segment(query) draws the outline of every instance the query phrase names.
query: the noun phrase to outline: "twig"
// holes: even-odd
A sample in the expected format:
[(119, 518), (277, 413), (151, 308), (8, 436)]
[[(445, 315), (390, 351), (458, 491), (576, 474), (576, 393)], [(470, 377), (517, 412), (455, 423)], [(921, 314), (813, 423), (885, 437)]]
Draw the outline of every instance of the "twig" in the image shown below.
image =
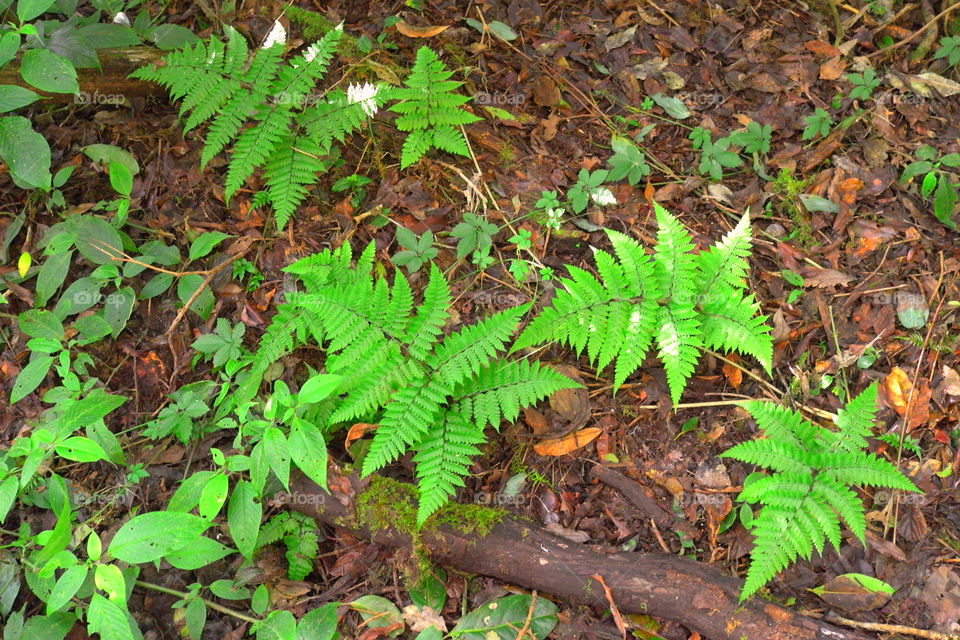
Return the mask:
[(516, 636), (517, 640), (523, 640), (525, 634), (530, 634), (530, 636), (535, 638), (534, 634), (530, 633), (529, 628), (533, 615), (537, 598), (537, 591), (533, 590), (531, 594), (531, 599), (527, 614), (523, 625)]
[(859, 628), (888, 633), (902, 633), (932, 640), (960, 640), (960, 635), (944, 633), (928, 630), (914, 628), (902, 625), (894, 624), (862, 622), (849, 619), (833, 614), (829, 614), (825, 619), (831, 622), (842, 624), (855, 628)]
[(591, 576), (591, 577), (599, 582), (603, 590), (608, 603), (610, 612), (618, 629), (621, 633), (622, 640), (626, 640), (627, 634), (625, 626), (621, 615), (612, 596), (612, 594), (609, 588), (606, 584), (602, 576), (598, 573)]
[[(249, 616), (204, 598), (198, 598), (209, 608), (252, 624), (261, 622), (261, 620)], [(176, 596), (184, 599), (189, 598), (191, 594), (179, 591), (158, 585), (140, 580), (136, 580), (135, 585), (170, 595)]]
[(193, 293), (181, 309), (172, 323), (164, 333), (169, 337), (191, 306), (216, 275), (218, 273), (246, 254), (246, 250), (228, 258), (223, 262), (206, 271), (206, 275), (203, 281), (200, 285)]
[(865, 57), (871, 58), (880, 54), (889, 52), (894, 49), (898, 48), (908, 43), (924, 32), (927, 28), (952, 11), (960, 7), (960, 3), (948, 7), (935, 16), (922, 27), (905, 38), (889, 46), (870, 53)]

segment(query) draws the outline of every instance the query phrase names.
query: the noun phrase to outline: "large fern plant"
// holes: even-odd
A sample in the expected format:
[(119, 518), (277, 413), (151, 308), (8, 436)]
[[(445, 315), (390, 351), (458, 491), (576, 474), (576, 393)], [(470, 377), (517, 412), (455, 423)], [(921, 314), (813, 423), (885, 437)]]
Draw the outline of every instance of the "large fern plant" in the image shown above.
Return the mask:
[(239, 403), (252, 399), (269, 364), (294, 348), (312, 341), (326, 346), (326, 371), (344, 376), (338, 392), (343, 397), (327, 422), (334, 424), (361, 421), (379, 424), (362, 465), (364, 476), (390, 464), (406, 451), (413, 451), (419, 492), (418, 525), (445, 503), (468, 474), (471, 458), (478, 453), (487, 426), (498, 428), (503, 420), (515, 421), (521, 409), (558, 390), (580, 386), (552, 370), (526, 360), (508, 360), (501, 357), (528, 305), (511, 308), (444, 336), (443, 329), (450, 316), (451, 290), (438, 268), (432, 265), (421, 303), (416, 306), (407, 280), (398, 270), (391, 284), (372, 275), (374, 244), (369, 245), (353, 267), (349, 244), (334, 251), (326, 251), (302, 260), (284, 269), (302, 280), (305, 292), (291, 293), (280, 307), (237, 394)]
[(558, 291), (550, 306), (544, 309), (517, 338), (513, 351), (553, 340), (571, 345), (580, 355), (585, 349), (591, 362), (600, 370), (615, 360), (614, 391), (642, 364), (651, 345), (655, 344), (666, 374), (671, 396), (675, 405), (705, 348), (736, 351), (755, 357), (769, 373), (771, 367), (772, 343), (766, 323), (752, 294), (746, 293), (747, 260), (750, 252), (751, 230), (748, 214), (716, 246), (695, 254), (693, 240), (677, 219), (659, 205), (654, 204), (658, 225), (657, 246), (651, 256), (632, 238), (612, 230), (607, 231), (615, 256), (597, 249), (594, 254), (599, 278), (580, 268), (568, 266), (569, 278), (559, 279), (563, 289)]
[(750, 474), (738, 499), (745, 502), (762, 504), (762, 508), (751, 524), (755, 541), (745, 583), (741, 595), (742, 602), (799, 557), (809, 559), (813, 549), (822, 554), (826, 539), (838, 550), (841, 543), (840, 518), (865, 546), (866, 524), (861, 500), (853, 488), (859, 486), (885, 487), (908, 491), (919, 491), (894, 465), (866, 450), (876, 409), (877, 386), (875, 382), (838, 412), (835, 421), (836, 431), (811, 424), (795, 411), (768, 402), (750, 401), (742, 403), (758, 423), (763, 437), (734, 446), (722, 455), (762, 467), (773, 472)]
[(134, 72), (133, 77), (155, 82), (168, 89), (172, 98), (182, 100), (180, 111), (186, 132), (210, 120), (201, 156), (201, 167), (232, 144), (225, 185), (225, 198), (229, 201), (256, 169), (263, 168), (264, 188), (253, 201), (255, 205), (269, 204), (273, 207), (278, 227), (282, 228), (296, 208), (307, 196), (307, 186), (315, 182), (317, 174), (327, 171), (339, 156), (335, 143), (359, 128), (376, 109), (382, 99), (375, 88), (345, 92), (335, 88), (321, 95), (312, 93), (324, 77), (342, 34), (341, 26), (332, 30), (291, 60), (283, 61), (284, 39), (268, 38), (268, 43), (250, 55), (245, 38), (231, 27), (225, 27), (227, 44), (214, 37), (207, 42), (170, 53), (159, 67), (146, 66)]

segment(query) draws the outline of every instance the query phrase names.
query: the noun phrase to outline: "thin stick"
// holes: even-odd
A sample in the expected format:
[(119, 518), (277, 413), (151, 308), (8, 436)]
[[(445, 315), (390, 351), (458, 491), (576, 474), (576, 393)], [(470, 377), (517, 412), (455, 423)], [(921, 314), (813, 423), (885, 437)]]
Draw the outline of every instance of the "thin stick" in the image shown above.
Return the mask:
[(888, 52), (892, 50), (900, 47), (908, 43), (927, 30), (930, 26), (934, 24), (942, 17), (954, 10), (960, 8), (960, 4), (955, 4), (948, 7), (935, 16), (922, 27), (905, 38), (889, 46), (870, 53), (865, 57), (871, 58), (879, 54)]
[(889, 633), (902, 633), (932, 640), (960, 640), (960, 635), (944, 633), (928, 630), (919, 629), (897, 624), (875, 623), (857, 621), (845, 618), (837, 615), (832, 614), (824, 618), (828, 621), (846, 625), (854, 628), (858, 628)]
[[(261, 622), (260, 619), (254, 618), (204, 598), (198, 598), (203, 602), (205, 606), (217, 611), (244, 621), (253, 624)], [(136, 580), (135, 585), (170, 595), (176, 596), (182, 598), (189, 598), (191, 594), (179, 591), (158, 585), (140, 580)]]

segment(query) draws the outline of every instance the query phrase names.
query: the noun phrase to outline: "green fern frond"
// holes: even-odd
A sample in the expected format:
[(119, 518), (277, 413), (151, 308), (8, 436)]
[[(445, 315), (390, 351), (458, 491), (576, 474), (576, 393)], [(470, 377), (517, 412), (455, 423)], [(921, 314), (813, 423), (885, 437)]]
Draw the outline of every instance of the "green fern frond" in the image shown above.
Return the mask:
[(704, 292), (713, 291), (716, 286), (721, 284), (734, 291), (746, 287), (749, 268), (747, 261), (750, 255), (752, 232), (748, 211), (733, 229), (716, 244), (697, 256), (697, 289)]
[(407, 87), (391, 90), (391, 97), (400, 101), (388, 108), (401, 115), (395, 121), (396, 128), (409, 133), (403, 144), (401, 159), (401, 168), (405, 168), (420, 159), (431, 147), (464, 156), (469, 155), (469, 148), (461, 132), (455, 128), (481, 119), (461, 108), (471, 98), (451, 93), (460, 87), (462, 83), (450, 80), (452, 72), (445, 70), (444, 66), (435, 53), (427, 47), (421, 47), (417, 52), (415, 64), (405, 83)]
[(401, 152), (401, 167), (404, 168), (413, 164), (426, 154), (433, 145), (433, 131), (426, 129), (415, 129), (409, 133), (404, 142)]
[(378, 106), (383, 100), (375, 87), (361, 99), (352, 100), (340, 90), (332, 91), (328, 100), (316, 99), (310, 94), (325, 75), (342, 34), (342, 28), (332, 29), (291, 60), (283, 62), (284, 44), (279, 42), (249, 54), (245, 40), (236, 30), (227, 27), (227, 45), (216, 39), (170, 53), (160, 68), (145, 67), (135, 71), (133, 77), (156, 82), (169, 90), (172, 100), (182, 100), (180, 111), (186, 131), (210, 121), (208, 133), (201, 153), (201, 168), (232, 144), (224, 191), (227, 203), (258, 168), (263, 170), (264, 190), (254, 195), (253, 205), (270, 204), (274, 209), (278, 228), (282, 228), (308, 193), (307, 187), (315, 182), (317, 175), (329, 169), (338, 158), (338, 149), (332, 144), (360, 128), (372, 106)]
[(410, 284), (399, 270), (389, 285), (387, 278), (373, 277), (376, 246), (372, 243), (355, 259), (348, 245), (299, 260), (283, 270), (301, 280), (304, 292), (291, 292), (278, 310), (239, 392), (244, 399), (255, 394), (266, 369), (282, 355), (312, 339), (326, 350), (325, 371), (343, 377), (326, 423), (334, 425), (359, 419), (378, 424), (362, 466), (364, 476), (378, 470), (408, 451), (413, 451), (421, 498), (417, 521), (421, 523), (460, 487), (487, 425), (499, 428), (501, 420), (516, 420), (521, 409), (560, 389), (578, 387), (577, 383), (537, 363), (508, 361), (501, 357), (528, 305), (507, 309), (443, 337), (443, 328), (450, 316), (451, 290), (439, 269), (433, 264), (421, 303), (415, 306)]
[(426, 362), (441, 379), (451, 388), (477, 376), (482, 368), (496, 358), (497, 354), (505, 349), (505, 343), (513, 334), (521, 317), (530, 305), (521, 305), (500, 312), (476, 324), (464, 328), (460, 331), (450, 335), (438, 346)]
[(742, 602), (799, 557), (808, 559), (814, 549), (822, 553), (826, 539), (839, 551), (841, 540), (839, 520), (843, 521), (861, 542), (865, 541), (866, 524), (863, 505), (853, 486), (885, 487), (907, 491), (917, 491), (916, 487), (891, 463), (865, 450), (867, 444), (862, 434), (868, 433), (875, 411), (876, 388), (874, 384), (847, 405), (836, 421), (838, 433), (810, 424), (797, 412), (767, 403), (752, 401), (742, 404), (756, 420), (765, 438), (736, 445), (721, 455), (772, 470), (770, 475), (750, 474), (738, 499), (764, 505), (753, 521), (754, 546), (745, 584), (741, 593)]
[[(308, 335), (318, 342), (323, 342), (325, 334), (322, 319), (303, 310), (302, 305), (298, 305), (303, 295), (310, 296), (310, 291), (318, 291), (326, 287), (349, 286), (358, 280), (358, 272), (351, 268), (352, 256), (351, 246), (347, 243), (334, 250), (326, 250), (300, 260), (284, 268), (285, 272), (300, 278), (307, 289), (306, 295), (294, 291), (286, 294), (287, 300), (279, 305), (270, 325), (260, 341), (260, 346), (254, 356), (252, 364), (238, 388), (236, 398), (240, 404), (250, 401), (256, 395), (265, 373), (272, 364), (292, 351), (296, 346), (305, 342)], [(364, 273), (362, 265), (370, 264), (373, 255), (369, 247), (357, 261), (361, 265), (360, 274)]]
[(744, 294), (750, 228), (747, 216), (716, 246), (703, 254), (695, 255), (692, 239), (679, 221), (661, 206), (655, 203), (658, 243), (651, 258), (640, 244), (620, 232), (607, 231), (615, 255), (595, 249), (594, 254), (599, 279), (583, 269), (567, 265), (569, 277), (558, 279), (561, 286), (550, 305), (534, 318), (515, 341), (512, 351), (551, 341), (570, 345), (579, 355), (585, 350), (590, 361), (601, 370), (615, 361), (613, 388), (615, 392), (643, 362), (653, 341), (664, 367), (672, 400), (676, 405), (705, 348), (720, 348), (754, 356), (769, 371), (772, 364), (772, 343), (769, 329), (753, 296)]
[(343, 33), (342, 28), (338, 27), (329, 31), (319, 40), (309, 45), (303, 53), (290, 60), (288, 64), (279, 68), (276, 77), (273, 81), (270, 90), (273, 95), (285, 95), (293, 97), (299, 97), (304, 95), (319, 81), (323, 79)]
[(527, 360), (512, 361), (498, 359), (483, 367), (477, 376), (454, 391), (453, 396), (459, 404), (461, 414), (482, 429), (488, 425), (498, 429), (502, 421), (513, 422), (518, 418), (521, 408), (533, 405), (556, 391), (567, 388), (580, 388), (579, 384), (572, 384), (570, 379), (549, 368)]
[(297, 207), (307, 196), (307, 186), (315, 183), (317, 174), (325, 171), (333, 164), (334, 158), (323, 158), (319, 146), (312, 140), (305, 136), (285, 135), (279, 141), (274, 150), (264, 164), (265, 190), (273, 206), (278, 230), (282, 230)]
[(449, 315), (448, 310), (451, 300), (450, 288), (440, 271), (435, 264), (431, 263), (428, 283), (424, 291), (424, 300), (411, 320), (406, 330), (406, 341), (408, 351), (411, 357), (421, 361), (425, 360), (431, 347), (435, 342), (440, 333), (445, 322)]
[[(298, 122), (326, 153), (333, 148), (333, 142), (344, 142), (348, 136), (362, 127), (367, 119), (363, 103), (351, 103), (345, 93), (339, 90), (334, 90), (329, 93), (326, 100), (318, 102), (305, 110), (297, 118)], [(378, 105), (383, 101), (379, 93), (375, 101)]]
[(241, 405), (250, 401), (256, 396), (264, 375), (270, 366), (281, 358), (293, 351), (295, 343), (295, 334), (298, 326), (302, 326), (304, 322), (293, 305), (287, 304), (280, 304), (267, 330), (261, 338), (259, 347), (255, 353), (252, 363), (239, 385), (235, 395), (237, 404)]
[(460, 131), (447, 124), (434, 125), (431, 143), (434, 148), (451, 153), (463, 156), (469, 156), (469, 149), (463, 136)]
[(679, 220), (658, 204), (654, 203), (655, 212), (658, 225), (657, 240), (654, 261), (654, 275), (664, 296), (675, 302), (692, 306), (698, 294), (707, 292), (698, 292), (695, 287), (697, 260), (692, 251), (695, 247), (689, 234)]
[(201, 168), (227, 147), (239, 133), (244, 122), (254, 113), (264, 97), (251, 92), (239, 91), (233, 95), (223, 108), (213, 119), (209, 128), (204, 146), (201, 152)]
[(431, 429), (430, 434), (416, 448), (417, 452), (412, 459), (417, 469), (419, 501), (416, 524), (420, 526), (455, 493), (457, 488), (464, 486), (463, 478), (468, 476), (472, 457), (480, 453), (477, 446), (485, 441), (482, 428), (464, 419), (462, 412), (455, 409), (447, 412), (439, 421), (439, 428)]
[(767, 316), (759, 315), (760, 309), (752, 294), (742, 297), (740, 292), (729, 288), (722, 284), (715, 284), (713, 292), (706, 295), (700, 311), (702, 319), (702, 334), (706, 348), (734, 351), (751, 356), (758, 360), (769, 374), (772, 367), (773, 344), (770, 335), (771, 328), (766, 322)]
[(305, 530), (301, 529), (284, 537), (284, 542), (287, 549), (285, 556), (288, 562), (288, 579), (296, 581), (304, 580), (313, 570), (313, 560), (319, 553), (319, 537), (315, 530)]
[(873, 435), (872, 430), (877, 409), (876, 403), (878, 388), (877, 383), (873, 383), (859, 395), (853, 399), (842, 409), (838, 411), (835, 421), (837, 432), (825, 432), (823, 436), (826, 446), (834, 450), (851, 452), (858, 451), (868, 447), (867, 438)]
[(293, 525), (290, 521), (290, 514), (287, 512), (281, 512), (271, 518), (259, 529), (256, 548), (261, 548), (264, 546), (278, 542), (287, 534), (289, 529)]
[(396, 460), (406, 450), (419, 444), (430, 430), (434, 428), (452, 391), (438, 378), (418, 378), (392, 395), (391, 401), (386, 407), (362, 467), (362, 475), (367, 475)]
[(757, 423), (757, 425), (766, 437), (779, 442), (784, 442), (813, 451), (816, 447), (816, 437), (819, 432), (819, 428), (805, 420), (801, 414), (786, 407), (775, 403), (760, 401), (746, 401), (740, 405), (747, 410)]
[(820, 466), (839, 482), (846, 484), (854, 484), (875, 487), (887, 487), (900, 490), (909, 491), (915, 490), (913, 483), (903, 476), (896, 466), (886, 460), (873, 455), (869, 455), (862, 452), (842, 453), (831, 456), (829, 461)]
[(786, 473), (798, 473), (810, 470), (814, 465), (810, 457), (809, 452), (793, 442), (765, 438), (748, 441), (737, 445), (726, 451), (725, 455), (755, 465), (761, 465), (775, 471)]
[(254, 117), (260, 123), (242, 132), (237, 139), (231, 158), (225, 182), (225, 198), (227, 202), (253, 173), (256, 168), (262, 166), (275, 150), (287, 132), (291, 114), (289, 107), (280, 104), (270, 107), (261, 107)]
[(692, 304), (672, 301), (660, 308), (659, 323), (659, 330), (656, 336), (660, 359), (663, 363), (673, 403), (677, 404), (687, 381), (695, 369), (703, 343), (700, 337), (700, 320)]

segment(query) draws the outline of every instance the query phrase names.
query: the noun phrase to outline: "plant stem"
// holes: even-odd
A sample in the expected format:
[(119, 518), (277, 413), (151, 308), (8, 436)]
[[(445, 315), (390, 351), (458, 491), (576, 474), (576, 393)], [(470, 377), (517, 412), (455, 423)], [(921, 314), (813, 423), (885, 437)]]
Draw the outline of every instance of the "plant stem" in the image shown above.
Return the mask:
[[(260, 619), (254, 618), (204, 598), (199, 598), (206, 606), (214, 610), (236, 618), (252, 624), (261, 622)], [(135, 585), (170, 595), (176, 596), (185, 599), (191, 597), (191, 593), (183, 592), (140, 580), (136, 580)]]

